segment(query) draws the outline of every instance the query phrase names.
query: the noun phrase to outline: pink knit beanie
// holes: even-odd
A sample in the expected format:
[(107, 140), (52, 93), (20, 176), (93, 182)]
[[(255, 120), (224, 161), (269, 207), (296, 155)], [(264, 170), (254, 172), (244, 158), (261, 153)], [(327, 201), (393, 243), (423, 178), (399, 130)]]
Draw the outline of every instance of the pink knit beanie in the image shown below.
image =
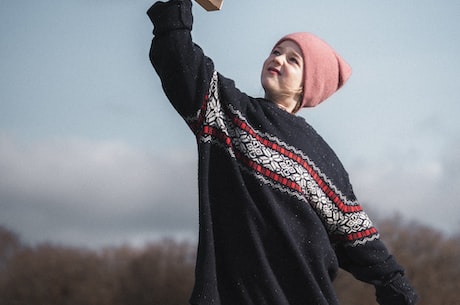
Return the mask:
[(277, 42), (275, 46), (286, 40), (291, 40), (298, 44), (302, 51), (304, 63), (304, 73), (303, 96), (302, 107), (314, 107), (326, 99), (343, 86), (351, 74), (351, 67), (325, 42), (312, 34), (304, 32), (299, 32), (286, 35)]

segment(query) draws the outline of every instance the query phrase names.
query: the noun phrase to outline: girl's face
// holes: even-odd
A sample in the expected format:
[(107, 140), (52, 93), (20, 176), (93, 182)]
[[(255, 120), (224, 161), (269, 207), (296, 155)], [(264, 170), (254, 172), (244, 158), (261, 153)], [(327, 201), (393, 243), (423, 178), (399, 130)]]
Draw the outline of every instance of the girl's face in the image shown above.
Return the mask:
[(292, 106), (291, 103), (295, 106), (302, 95), (303, 73), (304, 64), (300, 47), (294, 42), (290, 40), (286, 40), (275, 46), (268, 58), (264, 61), (261, 77), (261, 81), (267, 97), (269, 99), (283, 107)]

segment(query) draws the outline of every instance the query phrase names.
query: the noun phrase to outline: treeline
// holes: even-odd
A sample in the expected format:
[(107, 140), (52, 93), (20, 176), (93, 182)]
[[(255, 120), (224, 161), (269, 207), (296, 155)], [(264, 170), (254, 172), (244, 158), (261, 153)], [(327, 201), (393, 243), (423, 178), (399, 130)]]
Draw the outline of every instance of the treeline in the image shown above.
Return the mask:
[[(196, 244), (164, 240), (152, 243), (140, 249), (125, 246), (96, 250), (83, 249), (49, 244), (42, 244), (31, 247), (24, 245), (16, 234), (0, 226), (0, 305), (154, 305), (186, 305), (193, 285), (193, 280)], [(408, 276), (420, 294), (420, 305), (460, 305), (460, 235), (448, 237), (428, 227), (411, 223), (405, 223), (398, 217), (380, 222), (379, 227), (382, 236), (398, 260), (405, 266)], [(373, 288), (352, 278), (348, 273), (341, 272), (335, 284), (342, 305), (376, 305)]]

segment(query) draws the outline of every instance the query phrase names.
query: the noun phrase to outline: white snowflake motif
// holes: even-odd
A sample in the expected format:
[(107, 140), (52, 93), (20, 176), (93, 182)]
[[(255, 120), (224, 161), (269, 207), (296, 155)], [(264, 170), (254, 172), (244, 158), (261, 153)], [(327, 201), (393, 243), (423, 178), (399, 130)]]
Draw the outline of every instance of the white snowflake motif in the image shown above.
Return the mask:
[(295, 182), (301, 186), (301, 188), (305, 190), (308, 186), (308, 182), (311, 180), (311, 176), (309, 174), (303, 167), (298, 164), (296, 164), (293, 168), (294, 171), (295, 169), (295, 173), (292, 176)]
[(362, 225), (363, 227), (368, 228), (372, 227), (373, 225), (372, 221), (370, 219), (367, 215), (363, 215), (362, 220), (363, 220)]
[(351, 230), (356, 232), (357, 231), (361, 230), (362, 227), (363, 229), (363, 218), (361, 214), (362, 213), (353, 213), (355, 214), (351, 214), (346, 223), (346, 226), (351, 229)]
[(250, 140), (250, 136), (247, 136), (248, 140), (246, 141), (245, 142), (245, 150), (248, 154), (251, 159), (255, 159), (260, 155), (262, 154), (261, 146), (262, 146), (260, 142), (256, 141), (252, 141)]
[(313, 182), (315, 181), (309, 180), (307, 182), (307, 193), (311, 195), (316, 195), (318, 191), (318, 188), (316, 183)]
[(268, 168), (273, 171), (277, 171), (280, 167), (279, 162), (283, 161), (280, 155), (276, 153), (272, 153), (271, 149), (266, 148), (262, 148), (262, 153), (264, 154), (260, 156), (260, 160), (262, 164)]
[(295, 170), (293, 166), (293, 161), (289, 159), (284, 159), (283, 161), (279, 163), (281, 172), (282, 175), (288, 177), (295, 173)]
[(311, 197), (312, 201), (318, 205), (321, 206), (321, 210), (323, 206), (323, 205), (327, 204), (329, 201), (326, 196), (325, 196), (322, 194), (316, 194)]
[(236, 149), (237, 149), (242, 152), (240, 153), (247, 154), (250, 148), (248, 147), (248, 143), (250, 143), (250, 137), (244, 132), (238, 129), (233, 129), (232, 141), (234, 144)]
[(334, 222), (338, 222), (339, 221), (341, 217), (341, 213), (340, 213), (335, 209), (333, 209), (332, 220), (333, 218)]
[(325, 217), (330, 221), (333, 217), (333, 214), (334, 210), (332, 204), (325, 204), (323, 207), (322, 212)]
[(209, 107), (207, 112), (206, 115), (206, 120), (211, 126), (215, 126), (222, 130), (225, 130), (225, 125), (226, 127), (225, 120), (225, 115), (221, 109), (220, 104), (218, 104), (216, 100), (212, 99), (209, 103)]

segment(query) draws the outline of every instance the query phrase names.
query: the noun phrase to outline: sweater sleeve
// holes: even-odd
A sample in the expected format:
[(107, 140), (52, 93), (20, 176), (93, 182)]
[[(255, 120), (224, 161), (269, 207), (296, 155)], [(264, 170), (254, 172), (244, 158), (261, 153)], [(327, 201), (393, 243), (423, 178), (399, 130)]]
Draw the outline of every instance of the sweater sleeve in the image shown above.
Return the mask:
[(313, 183), (307, 195), (314, 208), (326, 227), (335, 250), (341, 268), (351, 273), (355, 278), (375, 286), (377, 299), (380, 305), (408, 305), (415, 304), (417, 297), (413, 289), (404, 275), (404, 270), (393, 257), (380, 237), (370, 218), (359, 203), (354, 193), (349, 176), (338, 157), (329, 145), (315, 132), (311, 131), (309, 145), (314, 148), (309, 151), (309, 157), (313, 159), (317, 178), (321, 187), (315, 188)]
[(397, 262), (394, 257), (390, 254), (382, 241), (378, 239), (354, 247), (340, 245), (336, 247), (336, 251), (341, 267), (354, 275), (357, 279), (375, 286), (377, 300), (380, 305), (411, 305), (416, 304), (418, 298), (414, 289), (404, 275), (404, 270)]
[(177, 111), (184, 117), (195, 114), (202, 104), (207, 93), (214, 69), (212, 61), (204, 55), (200, 47), (193, 43), (191, 33), (193, 21), (192, 10), (192, 4), (190, 0), (173, 0), (166, 2), (158, 1), (146, 12), (154, 26), (153, 34), (154, 34), (150, 51), (150, 60), (160, 78), (166, 95)]

